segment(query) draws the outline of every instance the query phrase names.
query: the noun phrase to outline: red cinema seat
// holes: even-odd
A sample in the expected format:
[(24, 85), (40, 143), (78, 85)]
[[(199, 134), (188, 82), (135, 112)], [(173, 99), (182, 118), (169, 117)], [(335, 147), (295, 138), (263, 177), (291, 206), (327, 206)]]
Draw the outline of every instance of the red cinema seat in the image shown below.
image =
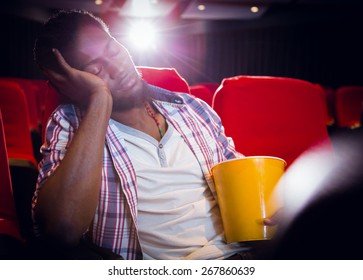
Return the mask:
[(33, 150), (36, 159), (38, 162), (40, 158), (40, 154), (39, 150), (41, 145), (41, 136), (42, 114), (42, 93), (43, 95), (45, 81), (25, 79), (21, 78), (3, 78), (0, 80), (17, 82), (24, 91), (27, 103), (29, 118), (29, 123), (31, 135)]
[(186, 80), (179, 74), (175, 68), (161, 68), (155, 67), (137, 66), (136, 68), (141, 74), (143, 79), (152, 85), (160, 87), (168, 90), (177, 92), (190, 93), (189, 86)]
[(31, 213), (31, 201), (35, 188), (37, 173), (37, 163), (33, 153), (26, 102), (23, 91), (18, 84), (14, 82), (0, 81), (0, 108), (2, 112), (8, 157), (12, 182), (14, 197), (21, 233), (24, 238), (31, 237), (33, 233)]
[(47, 94), (48, 90), (48, 82), (45, 80), (28, 80), (37, 88), (36, 92), (37, 104), (38, 118), (38, 122), (41, 129), (41, 127), (43, 120), (43, 116), (45, 108), (45, 98)]
[(202, 85), (208, 88), (213, 94), (214, 96), (214, 94), (220, 85), (221, 84), (213, 83), (201, 83), (198, 85)]
[(263, 155), (280, 157), (287, 161), (288, 167), (304, 151), (318, 144), (326, 143), (328, 148), (332, 149), (325, 121), (326, 121), (320, 95), (316, 87), (309, 82), (296, 79), (279, 77), (245, 76), (236, 76), (223, 80), (214, 97), (213, 106), (221, 118), (227, 135), (233, 138), (237, 150), (247, 156), (254, 155)]
[(21, 259), (24, 255), (24, 243), (20, 231), (17, 216), (14, 200), (7, 153), (4, 129), (2, 120), (1, 109), (0, 111), (0, 259)]
[(28, 109), (24, 92), (18, 84), (14, 82), (0, 81), (0, 107), (2, 111), (8, 154), (11, 164), (17, 164), (31, 166), (36, 168), (37, 164), (33, 152), (30, 130)]
[(30, 80), (21, 78), (2, 78), (1, 80), (5, 81), (9, 81), (16, 82), (21, 87), (24, 92), (28, 109), (30, 131), (34, 132), (40, 133), (39, 126), (39, 111), (38, 113), (39, 108), (37, 103), (38, 101), (37, 95), (38, 87), (31, 82)]
[(1, 173), (0, 180), (0, 234), (5, 234), (13, 237), (19, 240), (22, 240), (19, 229), (17, 216), (15, 206), (13, 195), (12, 184), (10, 175), (10, 171), (6, 146), (4, 129), (1, 112), (0, 110), (0, 175)]
[(328, 92), (324, 87), (319, 84), (315, 84), (321, 96), (322, 101), (323, 105), (323, 108), (327, 126), (332, 126), (334, 123), (334, 116), (330, 106)]
[(215, 84), (197, 84), (190, 86), (190, 93), (196, 97), (201, 99), (207, 103), (208, 105), (212, 106), (213, 97), (215, 92), (219, 85)]
[(327, 104), (328, 112), (329, 117), (332, 123), (331, 125), (334, 125), (336, 122), (335, 102), (335, 90), (332, 88), (328, 86), (323, 86), (324, 91)]
[(363, 86), (342, 86), (336, 90), (335, 100), (335, 104), (337, 123), (338, 127), (345, 128), (349, 128), (353, 129), (361, 126), (360, 120), (362, 111), (363, 93)]

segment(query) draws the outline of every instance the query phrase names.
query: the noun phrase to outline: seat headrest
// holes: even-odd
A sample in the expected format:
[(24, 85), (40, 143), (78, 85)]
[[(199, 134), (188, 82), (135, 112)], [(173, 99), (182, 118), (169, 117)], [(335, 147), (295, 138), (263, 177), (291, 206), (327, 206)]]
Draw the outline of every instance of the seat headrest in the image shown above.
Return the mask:
[(140, 73), (145, 81), (152, 85), (157, 86), (163, 88), (167, 90), (186, 93), (190, 93), (189, 86), (186, 80), (179, 74), (175, 68), (165, 68), (155, 67), (137, 66), (136, 68)]

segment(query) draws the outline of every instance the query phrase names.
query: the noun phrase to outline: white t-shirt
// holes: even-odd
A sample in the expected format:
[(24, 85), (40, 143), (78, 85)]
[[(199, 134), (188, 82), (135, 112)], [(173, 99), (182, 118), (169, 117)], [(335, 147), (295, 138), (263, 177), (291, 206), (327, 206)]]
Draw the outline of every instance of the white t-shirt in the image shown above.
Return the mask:
[(138, 216), (137, 221), (139, 237), (145, 259), (217, 259), (224, 258), (246, 249), (236, 244), (226, 244), (224, 240), (224, 233), (218, 205), (205, 180), (198, 161), (181, 136), (170, 124), (166, 133), (160, 142), (142, 132), (115, 122), (117, 126), (123, 133), (126, 148), (136, 172), (138, 189)]

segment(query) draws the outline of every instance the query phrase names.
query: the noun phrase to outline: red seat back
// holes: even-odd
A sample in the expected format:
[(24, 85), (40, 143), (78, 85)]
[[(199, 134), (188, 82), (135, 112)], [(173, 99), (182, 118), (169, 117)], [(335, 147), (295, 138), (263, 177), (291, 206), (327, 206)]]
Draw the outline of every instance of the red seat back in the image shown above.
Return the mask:
[(37, 100), (38, 114), (38, 119), (40, 123), (41, 125), (42, 123), (44, 110), (45, 108), (45, 99), (48, 89), (48, 82), (45, 80), (29, 80), (31, 83), (37, 87)]
[(200, 83), (200, 85), (204, 85), (203, 86), (208, 88), (213, 94), (214, 96), (214, 94), (220, 85), (221, 84), (213, 83)]
[(197, 84), (190, 86), (190, 93), (195, 96), (201, 99), (207, 103), (208, 105), (212, 106), (213, 97), (215, 92), (219, 85), (213, 84)]
[(335, 100), (336, 112), (337, 123), (338, 127), (355, 128), (361, 126), (360, 119), (362, 110), (363, 94), (363, 86), (343, 86), (336, 90)]
[(320, 93), (322, 101), (324, 114), (326, 121), (326, 125), (329, 126), (333, 125), (335, 120), (334, 117), (333, 113), (331, 109), (330, 98), (328, 90), (319, 84), (314, 85), (317, 87), (319, 93)]
[(0, 108), (2, 112), (5, 133), (6, 135), (6, 142), (9, 159), (13, 161), (20, 161), (23, 163), (32, 165), (36, 168), (37, 163), (35, 159), (33, 149), (30, 131), (29, 118), (28, 110), (25, 95), (23, 91), (17, 83), (8, 81), (0, 81)]
[(332, 88), (328, 86), (323, 86), (323, 87), (325, 94), (328, 110), (329, 118), (331, 119), (332, 123), (332, 125), (335, 124), (336, 120), (335, 103), (335, 90)]
[(24, 92), (28, 109), (29, 121), (30, 128), (32, 131), (39, 132), (39, 117), (40, 111), (39, 113), (40, 108), (38, 105), (38, 86), (32, 83), (31, 80), (19, 78), (1, 78), (1, 81), (9, 81), (16, 82), (21, 87)]
[(281, 157), (287, 161), (288, 166), (304, 151), (319, 143), (324, 142), (331, 148), (330, 140), (325, 122), (321, 97), (316, 87), (311, 83), (297, 79), (274, 77), (246, 76), (238, 76), (224, 79), (214, 96), (213, 107), (221, 118), (227, 135), (233, 138), (237, 150), (246, 155), (264, 155)]
[(14, 200), (11, 180), (7, 152), (5, 139), (5, 135), (2, 117), (0, 109), (0, 234), (5, 234), (13, 237), (17, 239), (21, 240)]
[(177, 92), (190, 93), (189, 86), (186, 80), (179, 74), (175, 68), (162, 68), (154, 67), (138, 66), (137, 69), (142, 76), (144, 80), (151, 84), (168, 90)]

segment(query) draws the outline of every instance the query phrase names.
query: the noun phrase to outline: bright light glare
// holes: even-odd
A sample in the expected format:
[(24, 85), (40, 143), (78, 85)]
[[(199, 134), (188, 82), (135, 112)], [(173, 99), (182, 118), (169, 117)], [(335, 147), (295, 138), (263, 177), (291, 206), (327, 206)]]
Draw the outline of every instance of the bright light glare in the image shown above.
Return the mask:
[(198, 5), (198, 10), (201, 11), (202, 11), (206, 10), (206, 6), (202, 4)]
[(255, 13), (259, 12), (259, 8), (257, 6), (253, 6), (250, 8), (251, 12)]
[(139, 49), (145, 49), (152, 48), (155, 46), (156, 36), (156, 32), (154, 26), (149, 22), (139, 22), (137, 23), (131, 27), (129, 34), (129, 38), (134, 45)]

